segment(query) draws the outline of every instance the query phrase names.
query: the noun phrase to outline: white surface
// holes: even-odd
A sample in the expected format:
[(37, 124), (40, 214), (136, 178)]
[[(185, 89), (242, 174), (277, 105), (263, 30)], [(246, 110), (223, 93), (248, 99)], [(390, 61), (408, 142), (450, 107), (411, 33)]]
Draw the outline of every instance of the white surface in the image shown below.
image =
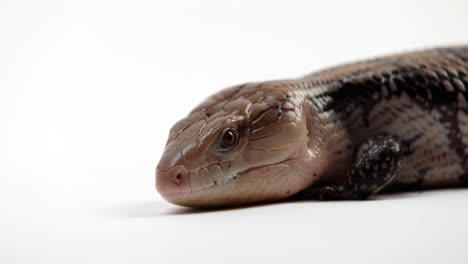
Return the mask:
[(161, 200), (154, 189), (154, 168), (163, 149), (169, 127), (210, 93), (240, 82), (300, 76), (326, 66), (381, 54), (436, 45), (468, 43), (467, 1), (323, 1), (288, 1), (281, 4), (272, 1), (8, 1), (2, 0), (0, 7), (0, 263), (329, 263), (468, 263), (468, 190), (439, 191), (380, 197), (374, 202), (306, 202), (275, 204), (219, 211), (197, 212), (171, 205)]

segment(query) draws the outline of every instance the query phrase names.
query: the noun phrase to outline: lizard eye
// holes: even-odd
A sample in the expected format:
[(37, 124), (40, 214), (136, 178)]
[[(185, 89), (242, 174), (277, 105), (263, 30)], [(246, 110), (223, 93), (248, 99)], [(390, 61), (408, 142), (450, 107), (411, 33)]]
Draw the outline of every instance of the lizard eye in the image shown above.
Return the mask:
[(224, 152), (232, 150), (238, 143), (238, 131), (234, 128), (228, 127), (223, 130), (220, 135), (219, 145), (218, 150)]

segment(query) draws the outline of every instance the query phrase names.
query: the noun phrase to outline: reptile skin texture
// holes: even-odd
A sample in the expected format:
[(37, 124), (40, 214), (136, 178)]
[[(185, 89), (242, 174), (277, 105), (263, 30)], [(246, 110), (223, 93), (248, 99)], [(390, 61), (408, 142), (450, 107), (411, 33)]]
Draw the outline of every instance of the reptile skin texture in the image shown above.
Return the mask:
[(440, 187), (467, 183), (468, 161), (468, 47), (456, 47), (403, 54), (334, 68), (315, 73), (297, 81), (297, 88), (305, 91), (311, 107), (326, 119), (318, 121), (330, 123), (330, 130), (323, 133), (336, 135), (335, 139), (328, 138), (332, 150), (329, 158), (339, 160), (341, 156), (346, 156), (341, 160), (346, 160), (366, 139), (379, 134), (387, 134), (398, 139), (402, 147), (403, 160), (397, 176), (392, 184), (415, 185), (430, 187)]

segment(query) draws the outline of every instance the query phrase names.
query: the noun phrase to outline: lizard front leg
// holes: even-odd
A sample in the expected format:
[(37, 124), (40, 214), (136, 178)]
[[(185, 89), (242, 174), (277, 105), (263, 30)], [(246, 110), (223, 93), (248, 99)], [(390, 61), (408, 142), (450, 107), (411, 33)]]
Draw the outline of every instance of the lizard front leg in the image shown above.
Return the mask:
[(348, 172), (344, 182), (332, 185), (319, 187), (314, 187), (309, 190), (304, 191), (303, 195), (304, 199), (313, 196), (317, 197), (322, 200), (366, 199), (371, 195), (378, 193), (381, 189), (388, 185), (396, 176), (401, 164), (402, 154), (399, 143), (392, 137), (384, 135), (380, 135), (371, 138), (361, 145), (357, 153), (354, 164)]

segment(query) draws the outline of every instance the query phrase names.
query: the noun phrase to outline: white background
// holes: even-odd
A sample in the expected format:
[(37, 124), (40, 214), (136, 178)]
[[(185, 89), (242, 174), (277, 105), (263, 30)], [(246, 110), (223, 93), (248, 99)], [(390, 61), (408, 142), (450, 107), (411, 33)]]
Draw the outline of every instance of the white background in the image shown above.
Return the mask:
[(443, 45), (468, 43), (468, 1), (419, 1), (222, 1), (26, 1), (0, 0), (0, 263), (368, 263), (468, 263), (468, 190), (435, 191), (378, 197), (372, 202), (304, 202), (273, 204), (225, 210), (199, 212), (168, 204), (154, 190), (154, 169), (163, 149), (170, 126), (208, 95), (222, 88), (242, 82), (297, 77), (327, 66), (400, 51)]

